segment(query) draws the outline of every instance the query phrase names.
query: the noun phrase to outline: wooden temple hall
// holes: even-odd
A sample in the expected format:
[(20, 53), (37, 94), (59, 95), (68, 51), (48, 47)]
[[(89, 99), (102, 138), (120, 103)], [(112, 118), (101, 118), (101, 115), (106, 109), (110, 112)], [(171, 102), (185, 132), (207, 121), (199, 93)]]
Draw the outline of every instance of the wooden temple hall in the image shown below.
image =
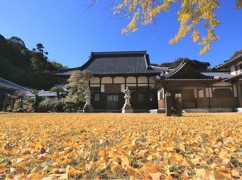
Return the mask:
[[(150, 63), (149, 55), (144, 51), (126, 51), (124, 52), (92, 52), (88, 61), (80, 67), (68, 69), (56, 72), (53, 72), (49, 75), (62, 79), (64, 85), (71, 74), (76, 70), (88, 70), (95, 76), (90, 80), (89, 85), (91, 92), (91, 103), (95, 112), (120, 112), (124, 103), (124, 90), (128, 87), (131, 93), (131, 97), (130, 102), (134, 112), (147, 112), (153, 109), (163, 111), (165, 104), (165, 93), (170, 92), (174, 103), (175, 98), (175, 94), (181, 94), (182, 100), (182, 108), (186, 111), (194, 111), (198, 110), (203, 111), (234, 111), (238, 108), (242, 107), (242, 103), (241, 99), (242, 95), (241, 75), (231, 73), (230, 67), (233, 63), (216, 67), (214, 71), (198, 72), (185, 62), (182, 63), (175, 68), (161, 67)], [(236, 67), (242, 68), (242, 59), (240, 56), (236, 61)], [(236, 60), (230, 60), (234, 62)]]

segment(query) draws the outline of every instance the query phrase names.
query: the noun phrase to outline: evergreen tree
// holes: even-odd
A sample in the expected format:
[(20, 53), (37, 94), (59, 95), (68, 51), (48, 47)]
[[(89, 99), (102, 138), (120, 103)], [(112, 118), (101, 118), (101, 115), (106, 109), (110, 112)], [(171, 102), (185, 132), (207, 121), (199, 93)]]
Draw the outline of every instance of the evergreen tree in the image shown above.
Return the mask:
[(68, 83), (66, 86), (67, 90), (68, 90), (68, 94), (66, 98), (65, 97), (65, 102), (67, 103), (74, 104), (77, 106), (78, 106), (82, 103), (80, 102), (85, 102), (84, 93), (87, 88), (89, 85), (89, 80), (91, 79), (92, 75), (89, 71), (82, 71), (76, 70), (78, 71), (74, 71), (68, 80), (67, 79)]

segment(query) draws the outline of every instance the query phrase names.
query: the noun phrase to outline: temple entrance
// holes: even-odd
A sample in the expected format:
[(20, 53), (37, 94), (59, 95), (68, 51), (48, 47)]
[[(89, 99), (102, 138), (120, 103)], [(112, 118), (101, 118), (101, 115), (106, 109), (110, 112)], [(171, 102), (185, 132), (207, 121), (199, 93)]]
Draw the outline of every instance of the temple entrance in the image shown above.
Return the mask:
[(119, 110), (118, 97), (120, 96), (116, 95), (107, 95), (107, 110), (110, 111), (115, 110)]

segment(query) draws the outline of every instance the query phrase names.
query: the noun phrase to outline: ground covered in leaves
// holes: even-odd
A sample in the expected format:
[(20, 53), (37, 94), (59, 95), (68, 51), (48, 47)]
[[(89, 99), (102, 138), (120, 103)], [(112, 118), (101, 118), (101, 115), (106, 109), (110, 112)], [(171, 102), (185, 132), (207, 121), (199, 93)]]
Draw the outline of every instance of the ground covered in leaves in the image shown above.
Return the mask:
[(238, 113), (204, 114), (184, 114), (183, 117), (167, 117), (161, 114), (30, 114), (8, 114), (0, 113), (0, 179), (11, 179), (15, 178), (34, 179), (133, 179), (172, 179), (177, 178), (182, 179), (241, 179), (242, 173), (242, 115)]

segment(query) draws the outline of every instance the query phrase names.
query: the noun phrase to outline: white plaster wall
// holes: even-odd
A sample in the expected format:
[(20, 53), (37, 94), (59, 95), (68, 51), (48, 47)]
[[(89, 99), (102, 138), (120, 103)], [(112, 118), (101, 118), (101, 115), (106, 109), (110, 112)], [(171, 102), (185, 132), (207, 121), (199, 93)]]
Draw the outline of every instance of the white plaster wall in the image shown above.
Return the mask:
[(124, 92), (125, 88), (125, 84), (121, 84), (121, 92)]
[(144, 84), (138, 84), (138, 86), (140, 86), (147, 87), (148, 85), (148, 83)]
[(90, 84), (90, 87), (100, 87), (100, 85), (98, 84)]
[(136, 84), (126, 84), (127, 87), (132, 87), (136, 86)]
[(197, 98), (197, 89), (194, 89), (194, 98)]
[(241, 74), (242, 73), (242, 69), (240, 69), (240, 65), (242, 64), (240, 61), (238, 64), (237, 62), (237, 74)]
[(101, 85), (101, 92), (105, 92), (105, 86), (103, 85)]
[(92, 84), (96, 84), (100, 83), (100, 78), (96, 77), (92, 77), (94, 78), (91, 78), (90, 83)]
[(161, 90), (157, 91), (157, 95), (159, 101), (160, 100), (164, 99), (164, 89), (162, 88)]
[(103, 83), (101, 84), (111, 84), (112, 82), (112, 78), (110, 77), (103, 77), (101, 82)]
[(125, 83), (125, 78), (123, 77), (115, 77), (114, 79), (114, 83), (119, 84)]
[(138, 81), (139, 85), (140, 83), (147, 84), (148, 82), (148, 78), (144, 76), (140, 76), (142, 77), (138, 77)]
[(203, 98), (204, 96), (204, 90), (199, 90), (198, 92), (198, 96), (199, 98)]
[(127, 77), (126, 79), (126, 83), (136, 83), (136, 77)]
[(230, 70), (232, 75), (236, 75), (235, 66), (231, 66), (231, 69)]

